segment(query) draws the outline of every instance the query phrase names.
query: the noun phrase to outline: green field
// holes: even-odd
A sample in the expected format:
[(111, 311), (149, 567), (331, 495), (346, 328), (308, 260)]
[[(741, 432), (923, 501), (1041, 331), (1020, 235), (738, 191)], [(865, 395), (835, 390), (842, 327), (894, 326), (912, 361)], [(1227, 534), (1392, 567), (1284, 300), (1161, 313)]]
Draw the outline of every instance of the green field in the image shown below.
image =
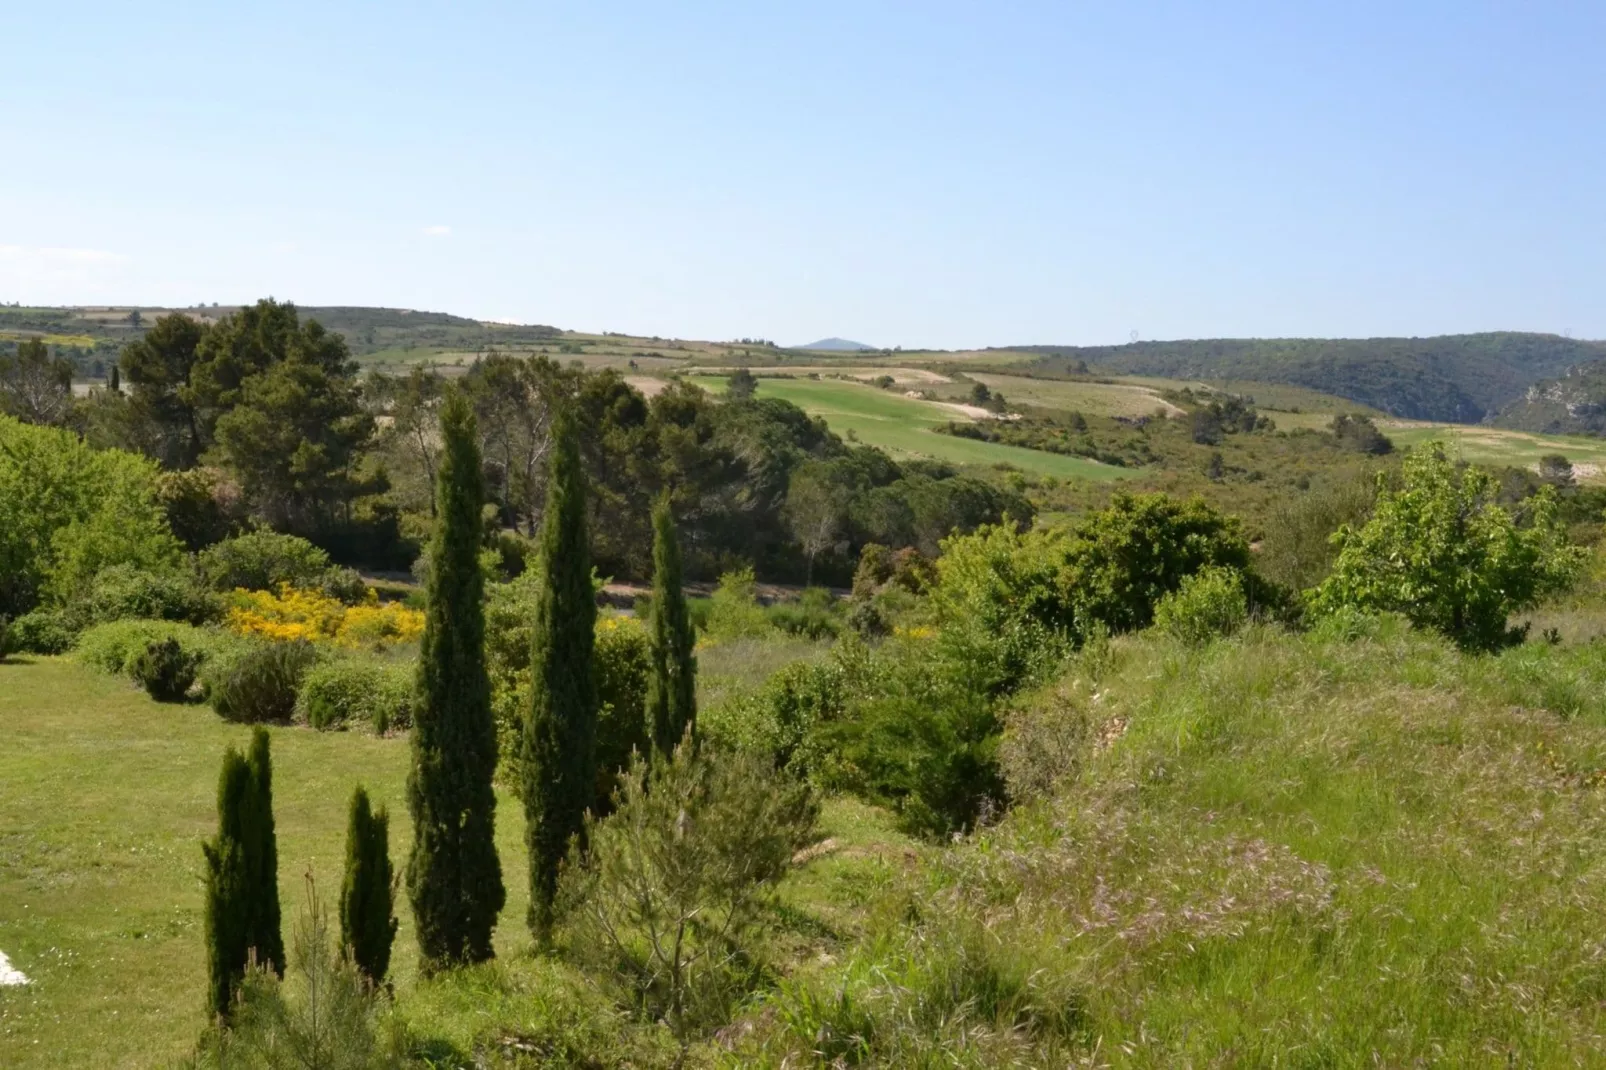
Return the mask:
[[(900, 456), (933, 459), (960, 465), (1011, 465), (1026, 472), (1066, 479), (1112, 480), (1131, 476), (1129, 471), (1080, 458), (938, 434), (931, 428), (952, 421), (969, 419), (954, 409), (856, 383), (833, 380), (788, 380), (762, 379), (758, 395), (787, 399), (811, 414), (824, 418), (833, 431)], [(715, 393), (724, 391), (724, 379), (703, 376), (692, 381)]]
[(1478, 426), (1420, 424), (1411, 422), (1379, 420), (1379, 425), (1398, 447), (1408, 447), (1432, 440), (1444, 442), (1451, 456), (1477, 464), (1531, 467), (1544, 455), (1561, 454), (1574, 464), (1577, 477), (1584, 481), (1598, 481), (1606, 471), (1606, 440), (1574, 436), (1556, 436)]
[(970, 373), (970, 377), (985, 384), (990, 390), (1002, 394), (1011, 405), (1027, 405), (1092, 415), (1133, 417), (1154, 415), (1157, 411), (1179, 416), (1183, 410), (1160, 397), (1156, 389), (1141, 385), (1041, 379), (990, 373)]

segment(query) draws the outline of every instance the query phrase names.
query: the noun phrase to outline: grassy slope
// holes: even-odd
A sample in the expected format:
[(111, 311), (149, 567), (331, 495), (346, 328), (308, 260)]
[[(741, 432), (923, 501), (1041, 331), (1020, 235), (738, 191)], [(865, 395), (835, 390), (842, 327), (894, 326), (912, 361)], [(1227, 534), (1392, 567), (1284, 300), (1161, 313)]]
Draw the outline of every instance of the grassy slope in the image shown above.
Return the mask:
[[(760, 383), (760, 396), (779, 397), (797, 404), (810, 414), (823, 417), (835, 432), (845, 435), (851, 430), (859, 440), (899, 455), (932, 458), (956, 464), (975, 465), (1011, 464), (1025, 471), (1067, 479), (1111, 480), (1128, 476), (1128, 471), (1078, 458), (936, 434), (929, 428), (964, 417), (950, 409), (856, 383), (831, 380), (764, 380)], [(723, 379), (703, 378), (694, 380), (711, 391), (723, 391)]]
[(1348, 644), (1260, 631), (1198, 651), (1144, 636), (1116, 641), (1107, 656), (1087, 656), (1013, 718), (1005, 760), (1059, 786), (1021, 790), (1021, 805), (997, 828), (938, 859), (871, 944), (805, 972), (760, 1023), (753, 1060), (776, 1066), (824, 1037), (867, 1037), (861, 1062), (892, 1066), (1220, 1066), (1599, 1065), (1606, 1056), (1606, 965), (1600, 929), (1606, 910), (1606, 708), (1600, 698), (1606, 660), (1596, 648), (1528, 646), (1498, 658), (1465, 658), (1437, 641), (1386, 627), (1377, 639)]

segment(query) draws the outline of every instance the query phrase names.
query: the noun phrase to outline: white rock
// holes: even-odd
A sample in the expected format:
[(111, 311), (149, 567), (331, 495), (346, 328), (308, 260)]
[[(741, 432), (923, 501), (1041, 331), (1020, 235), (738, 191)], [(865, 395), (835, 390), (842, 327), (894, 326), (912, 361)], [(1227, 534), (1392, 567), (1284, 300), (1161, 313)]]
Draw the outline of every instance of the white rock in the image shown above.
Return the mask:
[(13, 968), (5, 954), (0, 951), (0, 986), (17, 986), (29, 984), (29, 978), (21, 972)]

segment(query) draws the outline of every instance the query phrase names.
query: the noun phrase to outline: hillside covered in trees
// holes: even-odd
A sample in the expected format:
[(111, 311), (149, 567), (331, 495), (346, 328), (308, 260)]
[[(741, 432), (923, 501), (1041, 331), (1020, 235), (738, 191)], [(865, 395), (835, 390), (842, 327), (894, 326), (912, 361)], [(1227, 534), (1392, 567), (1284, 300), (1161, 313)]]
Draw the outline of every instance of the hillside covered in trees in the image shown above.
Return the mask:
[(1473, 423), (1522, 397), (1531, 383), (1563, 374), (1568, 367), (1606, 357), (1606, 344), (1533, 333), (1492, 332), (1422, 338), (1330, 339), (1218, 339), (1138, 342), (1117, 346), (1011, 346), (1010, 351), (1037, 354), (1033, 372), (1048, 375), (1071, 373), (1083, 367), (1107, 374), (1147, 375), (1181, 379), (1252, 380), (1296, 385), (1360, 402), (1398, 417)]
[(1491, 422), (1500, 427), (1547, 434), (1598, 435), (1606, 434), (1606, 360), (1568, 368), (1561, 376), (1532, 384), (1522, 397), (1501, 409)]

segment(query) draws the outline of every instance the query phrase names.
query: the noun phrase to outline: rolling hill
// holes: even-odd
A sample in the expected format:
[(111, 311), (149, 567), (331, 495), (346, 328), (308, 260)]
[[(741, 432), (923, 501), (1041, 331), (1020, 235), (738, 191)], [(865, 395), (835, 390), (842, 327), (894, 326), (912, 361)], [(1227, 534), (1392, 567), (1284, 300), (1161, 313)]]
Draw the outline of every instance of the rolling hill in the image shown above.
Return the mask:
[(1574, 340), (1555, 335), (1508, 332), (1418, 338), (1330, 339), (1222, 339), (1142, 342), (1104, 347), (1010, 346), (1010, 351), (1035, 353), (1032, 371), (1039, 374), (1069, 373), (1083, 364), (1101, 373), (1188, 379), (1236, 379), (1291, 384), (1347, 398), (1403, 418), (1475, 423), (1522, 397), (1531, 384), (1563, 374), (1569, 367), (1606, 357), (1606, 343)]
[(1570, 367), (1562, 376), (1533, 383), (1522, 397), (1504, 407), (1490, 422), (1499, 427), (1550, 434), (1591, 435), (1606, 435), (1606, 360)]
[(874, 351), (876, 347), (862, 343), (838, 337), (828, 337), (803, 346), (793, 347), (800, 350), (856, 352), (863, 351)]

